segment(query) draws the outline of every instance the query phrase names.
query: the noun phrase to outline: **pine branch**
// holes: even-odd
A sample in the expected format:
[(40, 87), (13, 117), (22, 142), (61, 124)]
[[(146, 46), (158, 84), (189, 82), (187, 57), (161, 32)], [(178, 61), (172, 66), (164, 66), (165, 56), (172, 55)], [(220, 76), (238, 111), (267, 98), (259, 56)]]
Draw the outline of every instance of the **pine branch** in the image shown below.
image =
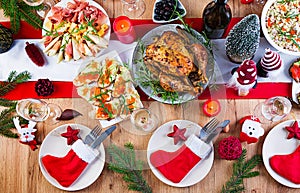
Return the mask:
[(243, 182), (244, 179), (249, 178), (255, 177), (259, 175), (259, 171), (252, 171), (262, 160), (260, 155), (254, 155), (250, 160), (246, 161), (245, 162), (247, 150), (243, 148), (242, 154), (235, 164), (233, 164), (233, 174), (223, 187), (221, 193), (239, 193), (244, 191), (245, 189)]
[(15, 108), (6, 108), (8, 109), (4, 109), (0, 114), (0, 135), (6, 136), (7, 137), (16, 138), (19, 136), (10, 130), (15, 127), (14, 126), (12, 119), (12, 113), (14, 112)]
[[(2, 98), (0, 98), (0, 106), (6, 107), (5, 109), (0, 112), (0, 135), (6, 136), (7, 137), (16, 138), (19, 136), (10, 130), (15, 127), (12, 119), (13, 117), (16, 113), (16, 102)], [(25, 82), (32, 77), (31, 76), (27, 71), (22, 72), (18, 74), (17, 73), (16, 71), (11, 71), (7, 79), (7, 81), (3, 82), (0, 83), (0, 96), (2, 96), (6, 94), (10, 91), (14, 89), (17, 84), (24, 82)], [(28, 123), (25, 119), (21, 118), (20, 119), (20, 123), (22, 124), (26, 124)]]
[(32, 11), (42, 10), (43, 9), (43, 5), (37, 6), (30, 6), (23, 2), (20, 2), (19, 4), (18, 2), (20, 14), (20, 18), (24, 19), (27, 23), (31, 24), (34, 28), (39, 29), (41, 29), (43, 23), (39, 16)]
[(134, 147), (131, 143), (127, 143), (124, 145), (125, 149), (121, 149), (116, 146), (117, 145), (112, 145), (108, 148), (108, 152), (112, 158), (112, 162), (108, 164), (108, 168), (113, 171), (118, 173), (123, 174), (123, 180), (128, 183), (127, 189), (131, 190), (138, 191), (145, 193), (152, 193), (152, 189), (151, 188), (143, 177), (142, 172), (143, 166), (143, 162), (139, 160), (136, 160), (136, 156), (135, 154)]
[(11, 29), (15, 34), (18, 30), (19, 32), (20, 26), (20, 17), (18, 15), (18, 10), (13, 7), (16, 7), (17, 9), (17, 0), (13, 0), (11, 1), (10, 2), (10, 12), (9, 10), (10, 24)]
[(17, 102), (9, 100), (2, 98), (0, 98), (0, 106), (7, 107), (14, 107), (15, 109), (16, 103)]
[(7, 81), (0, 83), (0, 96), (4, 96), (6, 94), (10, 91), (14, 89), (17, 84), (25, 82), (29, 79), (31, 78), (31, 76), (29, 72), (27, 71), (22, 72), (18, 74), (17, 75), (16, 71), (11, 71), (13, 72), (10, 72), (9, 76), (7, 80)]
[(30, 6), (25, 3), (25, 2), (17, 0), (2, 0), (0, 4), (0, 9), (3, 9), (4, 16), (9, 17), (10, 21), (10, 27), (13, 33), (17, 33), (20, 30), (21, 26), (20, 22), (22, 18), (24, 20), (31, 25), (36, 28), (42, 28), (42, 22), (41, 18), (37, 15), (36, 11), (41, 10), (44, 8), (44, 4), (37, 6)]

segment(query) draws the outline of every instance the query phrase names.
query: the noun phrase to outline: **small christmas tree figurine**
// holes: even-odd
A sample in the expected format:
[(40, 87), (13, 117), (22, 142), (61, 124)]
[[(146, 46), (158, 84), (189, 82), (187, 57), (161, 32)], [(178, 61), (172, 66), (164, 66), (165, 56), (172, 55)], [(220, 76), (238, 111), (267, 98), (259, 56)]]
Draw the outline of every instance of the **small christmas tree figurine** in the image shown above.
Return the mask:
[(244, 18), (232, 28), (227, 37), (225, 43), (226, 54), (231, 61), (236, 63), (240, 63), (246, 59), (252, 59), (259, 46), (260, 30), (260, 26), (259, 17), (255, 14), (250, 14)]

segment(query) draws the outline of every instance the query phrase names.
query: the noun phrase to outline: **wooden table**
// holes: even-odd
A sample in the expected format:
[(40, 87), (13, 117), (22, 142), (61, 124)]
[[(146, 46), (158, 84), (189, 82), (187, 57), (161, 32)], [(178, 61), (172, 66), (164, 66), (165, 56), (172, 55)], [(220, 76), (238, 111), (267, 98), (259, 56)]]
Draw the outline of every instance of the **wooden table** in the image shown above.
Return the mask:
[[(0, 147), (1, 151), (0, 158), (1, 162), (0, 169), (0, 191), (6, 193), (45, 193), (64, 192), (51, 185), (44, 177), (40, 170), (38, 162), (38, 156), (39, 150), (31, 151), (28, 146), (20, 144), (17, 139), (7, 138), (0, 136)], [(213, 166), (208, 175), (200, 182), (190, 187), (182, 188), (176, 188), (166, 185), (154, 176), (150, 169), (146, 169), (142, 172), (147, 181), (152, 188), (154, 193), (205, 192), (220, 192), (223, 184), (228, 180), (232, 173), (232, 166), (234, 161), (221, 160), (216, 152)], [(193, 121), (203, 126), (209, 119), (202, 112), (201, 107), (204, 101), (199, 100), (180, 105), (168, 105), (155, 102), (143, 101), (144, 105), (153, 109), (163, 123), (171, 120), (182, 119)], [(87, 115), (91, 108), (84, 99), (76, 98), (62, 98), (60, 99), (46, 99), (47, 102), (52, 102), (60, 105), (62, 109), (71, 108), (79, 110), (84, 116), (78, 117), (74, 120), (62, 122), (56, 125), (47, 125), (43, 123), (38, 123), (37, 140), (40, 144), (47, 134), (56, 127), (61, 124), (74, 123), (82, 124), (91, 128), (99, 122), (92, 119)], [(221, 134), (216, 144), (223, 138), (231, 135), (238, 136), (242, 125), (238, 125), (238, 120), (244, 116), (251, 114), (256, 105), (264, 100), (235, 100), (221, 100), (223, 105), (222, 118), (231, 120), (230, 132)], [(268, 173), (262, 163), (256, 168), (261, 173), (259, 177), (248, 179), (244, 181), (247, 193), (280, 192), (298, 192), (298, 190), (285, 187), (276, 182)], [(108, 170), (106, 163), (103, 171), (98, 179), (90, 186), (79, 192), (111, 192), (115, 193), (124, 192), (134, 192), (132, 191), (127, 191), (127, 184), (122, 180), (120, 175)], [(150, 135), (145, 136), (132, 134), (123, 129), (119, 128), (103, 143), (106, 147), (111, 143), (122, 146), (127, 142), (133, 143), (136, 149), (142, 151), (140, 159), (146, 160), (145, 153)], [(243, 17), (250, 13), (255, 13), (260, 15), (262, 6), (254, 3), (247, 5), (242, 5), (239, 0), (231, 1), (228, 2), (232, 9), (233, 17)], [(186, 17), (195, 18), (202, 17), (202, 11), (209, 0), (198, 1), (196, 0), (186, 0), (182, 1), (188, 12)], [(114, 18), (122, 14), (120, 0), (97, 0), (107, 11), (110, 17)], [(241, 145), (248, 150), (247, 159), (251, 157), (255, 154), (261, 154), (264, 137), (262, 137), (258, 143), (248, 145), (244, 143)], [(151, 19), (151, 14), (154, 2), (154, 0), (146, 0), (147, 10), (141, 18), (146, 19)], [(276, 123), (264, 125), (267, 134)], [(300, 117), (300, 111), (296, 109), (292, 109), (295, 115)], [(8, 18), (1, 16), (2, 21)], [(106, 162), (110, 162), (110, 158), (107, 158)], [(291, 119), (290, 116), (285, 119)]]

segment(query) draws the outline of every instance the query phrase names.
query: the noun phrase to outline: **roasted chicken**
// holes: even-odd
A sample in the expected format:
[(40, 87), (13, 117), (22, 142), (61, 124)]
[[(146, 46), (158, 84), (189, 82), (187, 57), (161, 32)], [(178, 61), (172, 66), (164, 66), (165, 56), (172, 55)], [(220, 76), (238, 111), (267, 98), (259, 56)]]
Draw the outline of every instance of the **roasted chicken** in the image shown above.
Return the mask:
[(166, 91), (177, 92), (187, 92), (196, 95), (204, 90), (203, 85), (206, 85), (208, 81), (206, 74), (206, 68), (208, 60), (208, 54), (206, 48), (201, 44), (195, 43), (183, 29), (177, 28), (178, 33), (171, 31), (166, 31), (151, 44), (146, 47), (144, 59), (144, 64), (152, 74), (154, 79), (158, 79), (161, 85)]

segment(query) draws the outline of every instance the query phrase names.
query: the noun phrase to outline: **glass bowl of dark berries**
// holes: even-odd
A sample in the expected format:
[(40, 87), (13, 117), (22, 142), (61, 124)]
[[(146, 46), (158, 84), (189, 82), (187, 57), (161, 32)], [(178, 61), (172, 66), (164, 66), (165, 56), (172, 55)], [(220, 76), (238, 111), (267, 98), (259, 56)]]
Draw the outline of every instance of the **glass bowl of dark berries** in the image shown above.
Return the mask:
[(186, 10), (180, 0), (156, 0), (154, 6), (153, 10), (152, 19), (155, 23), (168, 23), (178, 19), (180, 17), (178, 16), (184, 17), (186, 14)]

